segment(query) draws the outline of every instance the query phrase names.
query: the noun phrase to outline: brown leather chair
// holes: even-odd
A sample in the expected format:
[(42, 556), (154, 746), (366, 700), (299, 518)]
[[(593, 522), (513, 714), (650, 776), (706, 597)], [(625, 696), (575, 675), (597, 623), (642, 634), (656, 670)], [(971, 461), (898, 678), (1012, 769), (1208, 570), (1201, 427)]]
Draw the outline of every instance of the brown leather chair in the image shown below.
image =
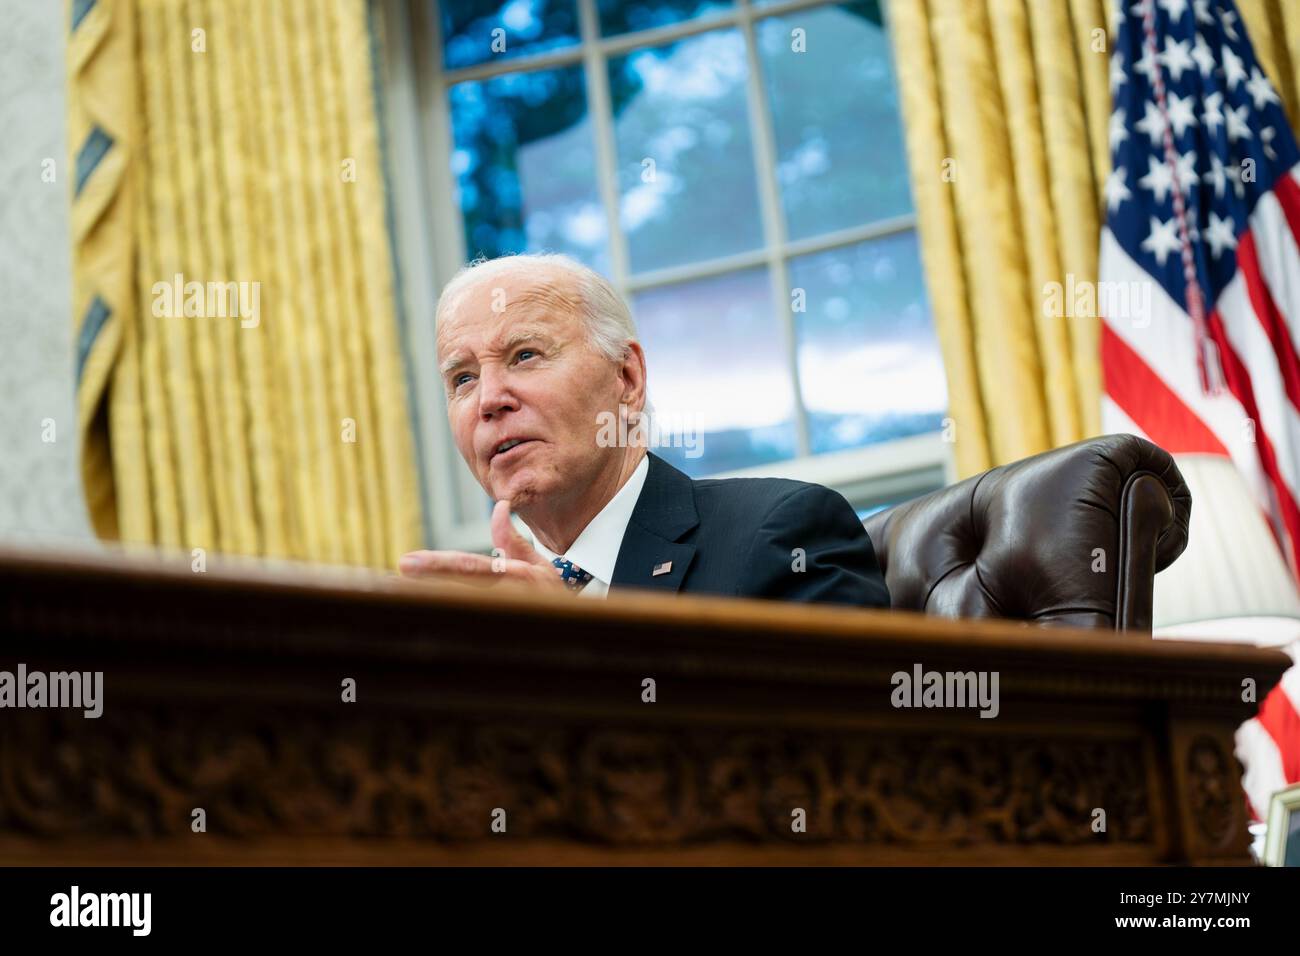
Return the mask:
[(865, 522), (887, 581), (893, 607), (953, 617), (1003, 617), (1048, 624), (1151, 630), (1154, 575), (1178, 558), (1186, 546), (1192, 497), (1170, 454), (1137, 436), (1118, 434), (1090, 439), (1005, 465), (871, 516)]

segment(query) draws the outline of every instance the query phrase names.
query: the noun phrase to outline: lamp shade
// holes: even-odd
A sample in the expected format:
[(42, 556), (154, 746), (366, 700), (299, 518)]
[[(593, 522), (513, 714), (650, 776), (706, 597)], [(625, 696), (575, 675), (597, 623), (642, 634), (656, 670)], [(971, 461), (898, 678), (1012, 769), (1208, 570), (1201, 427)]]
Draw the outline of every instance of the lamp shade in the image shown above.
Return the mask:
[[(1170, 567), (1156, 576), (1153, 600), (1153, 623), (1157, 636), (1240, 638), (1253, 638), (1257, 643), (1286, 644), (1300, 633), (1300, 594), (1260, 507), (1242, 476), (1229, 458), (1210, 455), (1174, 456), (1190, 491), (1193, 501), (1187, 550)], [(1244, 627), (1239, 619), (1256, 619)]]

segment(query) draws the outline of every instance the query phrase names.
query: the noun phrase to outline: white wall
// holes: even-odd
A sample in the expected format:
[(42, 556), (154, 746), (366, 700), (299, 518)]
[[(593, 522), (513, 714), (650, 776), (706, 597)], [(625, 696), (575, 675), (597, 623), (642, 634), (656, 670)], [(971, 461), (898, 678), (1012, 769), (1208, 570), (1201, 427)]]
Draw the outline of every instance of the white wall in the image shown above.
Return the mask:
[[(35, 541), (86, 546), (91, 544), (78, 477), (73, 375), (69, 234), (69, 170), (66, 147), (64, 41), (66, 10), (65, 0), (0, 0), (0, 545)], [(42, 182), (42, 163), (47, 157), (56, 160), (56, 183)], [(57, 439), (52, 443), (42, 441), (42, 420), (54, 419)]]

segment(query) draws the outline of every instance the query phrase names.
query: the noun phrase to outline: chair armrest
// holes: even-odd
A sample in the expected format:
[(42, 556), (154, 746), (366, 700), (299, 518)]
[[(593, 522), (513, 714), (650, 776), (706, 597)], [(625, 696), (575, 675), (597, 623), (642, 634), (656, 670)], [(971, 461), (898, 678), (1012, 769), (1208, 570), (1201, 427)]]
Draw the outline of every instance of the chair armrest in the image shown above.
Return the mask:
[(952, 617), (1001, 617), (1056, 624), (1150, 631), (1155, 574), (1173, 562), (1186, 548), (1192, 496), (1171, 455), (1153, 444), (1134, 435), (1116, 434), (1090, 439), (1005, 465), (869, 517), (865, 523), (890, 590), (891, 605)]

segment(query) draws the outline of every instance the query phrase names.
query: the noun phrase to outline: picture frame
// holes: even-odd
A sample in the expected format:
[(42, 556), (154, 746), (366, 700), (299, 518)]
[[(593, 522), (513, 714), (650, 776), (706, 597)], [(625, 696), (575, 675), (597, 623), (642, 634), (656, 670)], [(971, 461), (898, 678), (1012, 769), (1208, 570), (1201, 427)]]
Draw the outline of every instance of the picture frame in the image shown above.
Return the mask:
[(1265, 866), (1300, 867), (1300, 784), (1295, 784), (1273, 794), (1268, 815), (1267, 830), (1263, 859)]

